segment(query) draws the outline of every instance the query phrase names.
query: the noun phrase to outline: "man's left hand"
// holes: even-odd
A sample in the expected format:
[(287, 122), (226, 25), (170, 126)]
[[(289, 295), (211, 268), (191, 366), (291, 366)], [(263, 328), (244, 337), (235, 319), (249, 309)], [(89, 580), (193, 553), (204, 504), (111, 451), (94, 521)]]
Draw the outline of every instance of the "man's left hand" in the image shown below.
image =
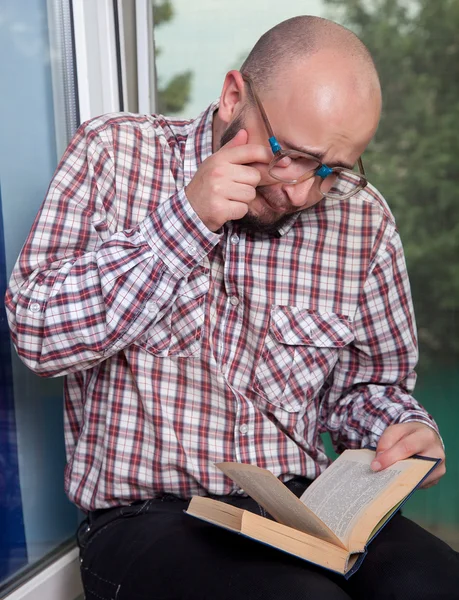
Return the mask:
[(436, 458), (441, 458), (441, 461), (435, 469), (423, 483), (421, 487), (426, 488), (430, 487), (436, 484), (446, 471), (445, 462), (445, 455), (441, 441), (438, 434), (431, 427), (419, 422), (409, 422), (389, 426), (384, 432), (379, 440), (376, 451), (376, 456), (371, 465), (373, 470), (378, 471), (388, 467), (396, 462), (410, 457), (415, 454)]

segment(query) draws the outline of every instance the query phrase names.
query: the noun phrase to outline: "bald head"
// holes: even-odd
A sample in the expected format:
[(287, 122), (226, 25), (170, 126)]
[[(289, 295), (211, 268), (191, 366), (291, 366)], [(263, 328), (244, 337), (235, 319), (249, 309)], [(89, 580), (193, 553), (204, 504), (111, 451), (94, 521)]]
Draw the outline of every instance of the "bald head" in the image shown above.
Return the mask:
[(271, 29), (260, 38), (241, 67), (241, 71), (250, 76), (257, 90), (264, 93), (280, 83), (278, 78), (293, 68), (306, 63), (320, 54), (332, 60), (334, 56), (346, 60), (350, 67), (349, 72), (354, 74), (352, 84), (375, 97), (380, 97), (379, 78), (370, 52), (356, 35), (344, 27), (324, 18), (309, 16), (298, 16), (282, 22)]
[[(234, 137), (240, 129), (246, 129), (247, 143), (267, 146), (269, 136), (274, 135), (283, 150), (308, 154), (330, 167), (353, 168), (376, 132), (381, 110), (381, 93), (378, 76), (371, 56), (364, 44), (349, 30), (328, 20), (315, 17), (302, 16), (287, 20), (267, 32), (257, 43), (239, 71), (233, 70), (226, 74), (218, 109), (213, 122), (214, 149), (221, 147)], [(303, 210), (320, 201), (321, 197), (317, 177), (311, 177), (295, 185), (273, 178), (266, 163), (251, 163), (260, 172), (261, 178), (257, 190), (256, 202), (252, 203), (245, 223), (250, 226), (271, 227), (298, 210)], [(251, 80), (254, 86), (247, 85), (246, 74)]]

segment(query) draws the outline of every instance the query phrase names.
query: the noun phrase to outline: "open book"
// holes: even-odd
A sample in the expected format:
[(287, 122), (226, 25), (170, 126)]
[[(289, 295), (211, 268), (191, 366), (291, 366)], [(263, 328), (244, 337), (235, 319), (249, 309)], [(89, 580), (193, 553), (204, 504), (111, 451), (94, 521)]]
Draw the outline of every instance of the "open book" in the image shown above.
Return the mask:
[(371, 449), (345, 450), (306, 490), (299, 499), (270, 472), (254, 465), (228, 462), (215, 464), (220, 469), (269, 513), (275, 521), (211, 498), (196, 496), (192, 497), (186, 513), (277, 548), (311, 562), (342, 574), (347, 578), (357, 570), (366, 554), (368, 545), (396, 511), (437, 465), (440, 459), (415, 457), (401, 461), (380, 472), (373, 472), (369, 467), (376, 453)]

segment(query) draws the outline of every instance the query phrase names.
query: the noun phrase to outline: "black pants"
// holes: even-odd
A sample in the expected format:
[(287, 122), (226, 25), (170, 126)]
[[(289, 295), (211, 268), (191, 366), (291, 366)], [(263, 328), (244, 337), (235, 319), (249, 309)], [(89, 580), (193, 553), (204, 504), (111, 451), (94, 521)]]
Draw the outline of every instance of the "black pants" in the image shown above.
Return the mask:
[[(372, 600), (427, 600), (459, 600), (459, 555), (443, 542), (398, 513), (372, 543), (368, 554), (359, 570), (347, 581), (342, 577), (271, 548), (193, 518), (183, 513), (189, 503), (170, 496), (132, 505), (91, 513), (79, 529), (78, 539), (81, 550), (81, 571), (86, 600), (347, 600), (351, 599)], [(240, 507), (257, 512), (261, 509), (252, 499), (228, 497), (224, 500)], [(298, 496), (305, 487), (297, 482), (289, 486)]]

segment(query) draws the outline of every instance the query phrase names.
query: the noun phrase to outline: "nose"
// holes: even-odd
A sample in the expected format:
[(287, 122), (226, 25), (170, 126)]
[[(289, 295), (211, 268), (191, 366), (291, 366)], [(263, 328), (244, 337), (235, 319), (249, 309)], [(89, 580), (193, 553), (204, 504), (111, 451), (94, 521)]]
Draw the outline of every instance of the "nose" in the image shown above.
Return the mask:
[[(315, 195), (320, 195), (317, 190), (316, 177), (313, 177), (296, 185), (288, 184), (283, 184), (283, 190), (287, 195), (292, 205), (299, 208), (311, 203), (311, 200), (316, 200)], [(316, 194), (313, 192), (316, 191)]]

